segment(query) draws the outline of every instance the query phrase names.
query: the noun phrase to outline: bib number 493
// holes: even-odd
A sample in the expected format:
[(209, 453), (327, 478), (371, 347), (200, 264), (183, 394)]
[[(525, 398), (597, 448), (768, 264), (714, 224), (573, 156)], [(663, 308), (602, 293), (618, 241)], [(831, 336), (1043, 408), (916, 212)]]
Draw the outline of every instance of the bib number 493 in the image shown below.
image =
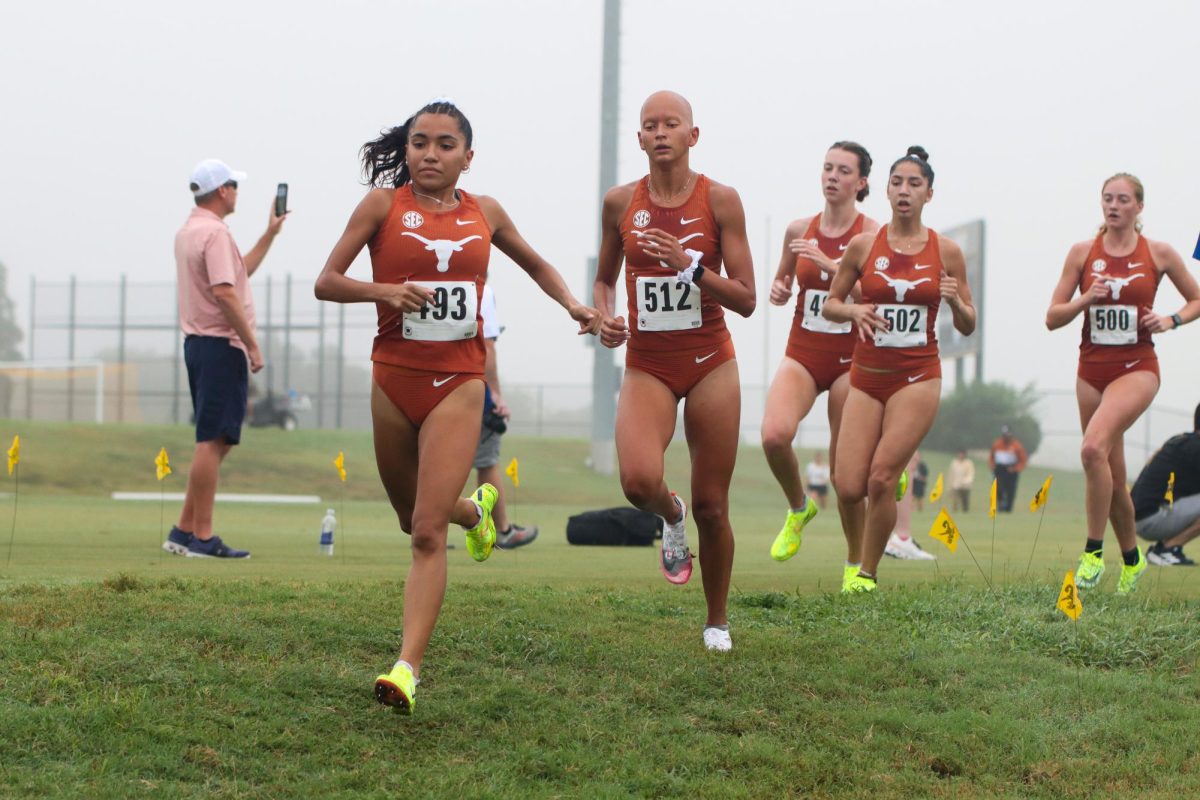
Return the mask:
[(418, 312), (406, 312), (403, 316), (403, 332), (406, 339), (421, 341), (454, 341), (472, 338), (477, 334), (477, 305), (478, 297), (475, 284), (470, 281), (447, 281), (443, 282), (422, 282), (418, 284), (432, 291), (432, 296)]

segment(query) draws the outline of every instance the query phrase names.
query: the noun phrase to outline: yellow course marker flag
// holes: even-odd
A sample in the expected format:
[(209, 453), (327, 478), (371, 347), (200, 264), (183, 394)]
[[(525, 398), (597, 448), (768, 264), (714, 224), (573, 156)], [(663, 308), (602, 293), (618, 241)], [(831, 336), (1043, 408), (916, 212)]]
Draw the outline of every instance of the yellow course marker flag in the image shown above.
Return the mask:
[(158, 481), (162, 481), (166, 476), (172, 473), (167, 452), (163, 446), (155, 459), (156, 475)]
[(929, 496), (930, 502), (935, 502), (940, 499), (944, 489), (944, 477), (942, 472), (939, 472)]
[(19, 435), (15, 435), (11, 447), (7, 450), (8, 462), (8, 474), (12, 474), (16, 465), (20, 462), (20, 442)]
[[(1164, 498), (1167, 502), (1169, 506), (1173, 507), (1174, 493), (1175, 474), (1172, 470), (1170, 473), (1166, 492), (1165, 493)], [(10, 457), (10, 474), (12, 470), (11, 465), (11, 454)]]
[(342, 482), (346, 481), (345, 459), (343, 451), (339, 451), (338, 455), (332, 462), (335, 467)]
[(955, 523), (943, 506), (935, 519), (929, 532), (931, 537), (944, 543), (950, 552), (955, 552), (961, 535)]
[(1035, 495), (1030, 504), (1030, 511), (1035, 512), (1039, 510), (1046, 504), (1050, 487), (1053, 479), (1053, 475), (1048, 475), (1042, 486)]
[(994, 479), (991, 485), (990, 492), (990, 502), (988, 516), (993, 519), (996, 517), (997, 509), (997, 479)]
[(514, 487), (519, 487), (519, 470), (517, 457), (513, 457), (506, 469), (505, 474), (512, 480)]
[(1082, 611), (1082, 605), (1075, 582), (1073, 572), (1068, 571), (1065, 576), (1056, 605), (1056, 607), (1072, 620), (1077, 620)]

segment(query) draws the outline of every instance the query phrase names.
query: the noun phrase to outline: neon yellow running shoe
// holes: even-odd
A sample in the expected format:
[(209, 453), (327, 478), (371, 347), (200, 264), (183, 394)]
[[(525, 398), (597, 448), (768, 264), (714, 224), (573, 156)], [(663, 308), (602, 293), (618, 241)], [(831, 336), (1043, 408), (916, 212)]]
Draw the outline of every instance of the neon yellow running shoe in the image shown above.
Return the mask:
[(801, 545), (803, 528), (818, 514), (818, 507), (812, 498), (808, 497), (803, 510), (799, 512), (789, 511), (784, 525), (771, 546), (770, 554), (773, 559), (780, 562), (788, 560), (797, 553)]
[(855, 565), (845, 565), (843, 569), (843, 576), (841, 592), (844, 594), (850, 593), (852, 591), (850, 587), (858, 574), (860, 567)]
[(1081, 555), (1075, 575), (1075, 581), (1078, 589), (1090, 589), (1097, 585), (1105, 570), (1103, 559), (1101, 553), (1090, 553), (1086, 552)]
[(408, 715), (412, 714), (415, 701), (415, 690), (416, 682), (408, 663), (398, 661), (389, 674), (377, 676), (374, 689), (376, 700), (381, 704), (393, 707), (397, 713)]
[(897, 502), (901, 501), (907, 491), (909, 480), (908, 470), (904, 469), (901, 474), (896, 488), (895, 497)]
[(872, 593), (877, 590), (877, 579), (864, 576), (856, 569), (854, 575), (843, 582), (842, 594), (861, 594)]
[(486, 561), (491, 554), (496, 540), (496, 531), (491, 512), (497, 501), (498, 493), (497, 489), (489, 483), (482, 483), (472, 495), (472, 500), (479, 506), (481, 513), (478, 523), (473, 527), (466, 530), (466, 546), (469, 553), (476, 562)]
[(1121, 595), (1126, 595), (1131, 593), (1135, 590), (1138, 579), (1140, 575), (1147, 567), (1147, 561), (1140, 547), (1138, 549), (1138, 562), (1131, 566), (1123, 565), (1117, 588), (1117, 593)]

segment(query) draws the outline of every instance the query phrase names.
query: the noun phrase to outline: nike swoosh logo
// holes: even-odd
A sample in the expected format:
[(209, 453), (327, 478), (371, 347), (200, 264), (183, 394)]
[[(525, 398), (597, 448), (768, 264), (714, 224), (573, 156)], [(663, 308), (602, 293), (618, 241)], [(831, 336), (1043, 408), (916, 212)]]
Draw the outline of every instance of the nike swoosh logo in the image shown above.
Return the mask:
[(839, 362), (840, 364), (844, 364), (851, 363), (852, 359), (853, 358), (843, 358), (839, 357)]
[(698, 364), (702, 363), (707, 360), (716, 355), (720, 351), (715, 351), (703, 357), (695, 357), (695, 363)]
[(462, 226), (476, 223), (476, 220), (466, 220), (456, 219), (455, 221), (458, 226)]
[(1128, 369), (1140, 362), (1140, 359), (1130, 362), (1124, 364), (1124, 369)]
[(1135, 262), (1137, 263), (1132, 263), (1128, 265), (1128, 269), (1133, 269), (1137, 268), (1141, 266), (1143, 262)]
[(914, 270), (924, 270), (929, 268), (933, 265), (923, 265), (918, 264), (914, 265)]
[(927, 373), (922, 373), (915, 376), (909, 376), (907, 379), (908, 383), (913, 383), (918, 380), (922, 378)]
[(454, 378), (457, 377), (457, 373), (455, 374), (440, 380), (435, 378), (433, 381), (433, 385), (435, 388), (439, 387), (443, 385)]
[(838, 246), (839, 250), (843, 251), (847, 249), (847, 244), (841, 244)]
[(704, 236), (703, 232), (697, 232), (679, 239), (678, 241), (680, 245), (681, 245), (693, 239)]
[(703, 218), (697, 218), (689, 219), (681, 217), (681, 222), (680, 220), (681, 225), (688, 225), (699, 221)]

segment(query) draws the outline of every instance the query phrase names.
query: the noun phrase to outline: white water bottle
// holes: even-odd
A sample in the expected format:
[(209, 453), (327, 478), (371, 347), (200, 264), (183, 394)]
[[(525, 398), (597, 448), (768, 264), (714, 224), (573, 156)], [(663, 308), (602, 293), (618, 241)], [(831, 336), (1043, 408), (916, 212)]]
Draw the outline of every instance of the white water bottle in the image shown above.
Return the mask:
[(329, 508), (321, 523), (320, 538), (320, 552), (325, 555), (333, 555), (334, 551), (334, 535), (337, 523), (335, 516), (335, 512), (333, 508)]

